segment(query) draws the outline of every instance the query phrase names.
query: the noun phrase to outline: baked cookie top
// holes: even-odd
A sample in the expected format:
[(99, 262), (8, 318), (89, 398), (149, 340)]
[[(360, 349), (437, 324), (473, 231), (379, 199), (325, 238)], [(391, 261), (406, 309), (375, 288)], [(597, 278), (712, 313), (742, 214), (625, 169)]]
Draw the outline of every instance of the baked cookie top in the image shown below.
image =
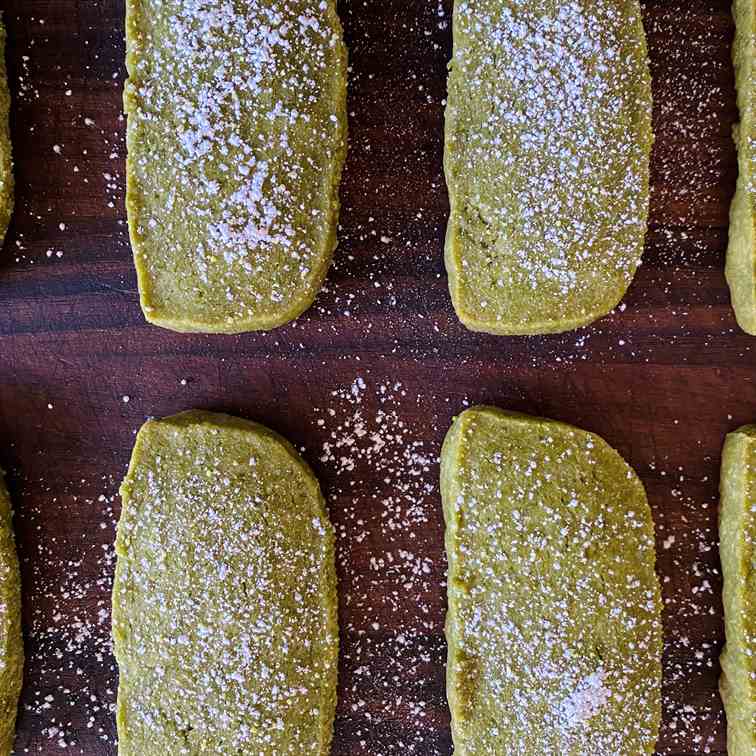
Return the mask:
[(457, 417), (443, 446), (441, 480), (449, 564), (447, 636), (449, 642), (448, 685), (456, 754), (550, 754), (607, 756), (654, 753), (660, 718), (662, 630), (660, 589), (656, 575), (653, 521), (641, 482), (624, 460), (599, 437), (560, 423), (479, 406)]
[(333, 533), (317, 481), (305, 463), (285, 441), (262, 426), (222, 415), (191, 412), (145, 424), (139, 433), (127, 476), (122, 487), (123, 508), (116, 540), (117, 564), (113, 597), (113, 633), (120, 674), (117, 711), (120, 754), (143, 756), (186, 753), (329, 754), (336, 697), (338, 638)]
[(454, 52), (450, 67), (445, 146), (445, 171), (452, 205), (445, 248), (451, 295), (460, 320), (470, 329), (505, 334), (543, 333), (568, 330), (590, 322), (610, 311), (622, 298), (642, 257), (648, 209), (652, 98), (644, 32), (638, 0), (456, 0), (454, 12)]
[(324, 280), (336, 241), (338, 186), (346, 148), (346, 54), (334, 0), (254, 0), (242, 3), (225, 0), (127, 0), (127, 80), (124, 105), (128, 116), (127, 210), (143, 309), (149, 321), (178, 331), (234, 332), (271, 328), (295, 318), (311, 304)]

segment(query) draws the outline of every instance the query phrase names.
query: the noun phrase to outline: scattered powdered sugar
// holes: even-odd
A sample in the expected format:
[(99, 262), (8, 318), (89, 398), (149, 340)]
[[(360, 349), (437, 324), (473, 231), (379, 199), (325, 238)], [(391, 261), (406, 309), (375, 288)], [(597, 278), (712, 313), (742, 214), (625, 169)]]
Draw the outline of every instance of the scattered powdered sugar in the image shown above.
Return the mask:
[(666, 507), (654, 511), (660, 549), (657, 555), (661, 574), (665, 614), (665, 642), (661, 741), (666, 744), (663, 753), (675, 753), (679, 750), (706, 754), (712, 751), (723, 727), (723, 714), (713, 670), (718, 668), (718, 656), (721, 650), (721, 576), (717, 549), (718, 537), (716, 523), (717, 497), (706, 498), (701, 493), (705, 486), (718, 475), (718, 458), (704, 457), (692, 475), (681, 467), (669, 466), (667, 460), (659, 459), (651, 464), (649, 474), (658, 480), (660, 491), (657, 499), (663, 502), (674, 501), (674, 520), (670, 521)]
[[(431, 746), (439, 717), (446, 719), (443, 680), (445, 645), (442, 634), (445, 581), (444, 551), (429, 546), (442, 540), (441, 514), (437, 507), (437, 451), (426, 441), (429, 429), (417, 425), (417, 408), (424, 400), (398, 381), (376, 381), (366, 375), (332, 391), (330, 404), (316, 409), (316, 429), (322, 437), (320, 461), (330, 473), (322, 479), (334, 481), (325, 491), (336, 526), (342, 609), (342, 697), (336, 727), (342, 742), (353, 742), (355, 754), (441, 754)], [(401, 721), (401, 733), (394, 728)]]
[(661, 255), (668, 271), (681, 264), (695, 273), (693, 266), (703, 263), (712, 252), (712, 235), (715, 231), (713, 209), (724, 200), (728, 191), (727, 160), (732, 151), (732, 143), (721, 138), (725, 124), (733, 114), (727, 111), (729, 92), (722, 86), (731, 64), (728, 59), (713, 54), (714, 50), (729, 47), (731, 30), (725, 18), (705, 9), (706, 3), (675, 2), (648, 7), (644, 18), (651, 51), (651, 66), (654, 83), (655, 141), (653, 164), (655, 179), (652, 190), (652, 215), (649, 235), (656, 253)]
[[(85, 480), (73, 481), (60, 492), (52, 492), (42, 480), (33, 485), (47, 492), (48, 503), (44, 510), (24, 512), (24, 526), (35, 530), (37, 548), (23, 560), (23, 572), (29, 578), (25, 586), (33, 592), (34, 600), (24, 604), (30, 609), (25, 648), (28, 666), (35, 670), (34, 679), (28, 680), (22, 717), (27, 722), (18, 741), (19, 753), (47, 753), (59, 749), (74, 753), (87, 753), (80, 744), (84, 732), (92, 729), (106, 754), (115, 750), (115, 721), (116, 672), (110, 633), (110, 595), (115, 558), (112, 542), (115, 525), (115, 483), (111, 478), (92, 484)], [(77, 522), (92, 521), (92, 512), (100, 527), (74, 534), (61, 524), (65, 518)], [(69, 493), (98, 487), (106, 492), (91, 497)]]
[(579, 681), (575, 689), (560, 705), (560, 712), (566, 726), (571, 727), (588, 720), (600, 712), (601, 708), (606, 704), (611, 696), (611, 691), (603, 685), (605, 676), (603, 670), (599, 669), (597, 671)]

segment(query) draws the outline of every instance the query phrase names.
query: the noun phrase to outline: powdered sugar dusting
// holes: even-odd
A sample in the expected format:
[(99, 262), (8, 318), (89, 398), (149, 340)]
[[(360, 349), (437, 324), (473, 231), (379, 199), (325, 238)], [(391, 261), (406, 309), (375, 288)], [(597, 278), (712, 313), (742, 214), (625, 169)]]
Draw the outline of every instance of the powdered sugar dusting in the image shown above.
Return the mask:
[(604, 686), (605, 673), (599, 668), (597, 671), (579, 681), (575, 689), (560, 705), (560, 710), (565, 726), (571, 727), (590, 719), (598, 714), (611, 697), (611, 691)]
[[(330, 473), (324, 478), (334, 481), (326, 494), (333, 504), (337, 537), (337, 556), (343, 577), (340, 583), (343, 618), (341, 656), (344, 673), (337, 727), (343, 741), (353, 742), (354, 753), (440, 755), (428, 736), (445, 707), (443, 698), (430, 691), (443, 689), (441, 677), (445, 648), (442, 634), (445, 579), (443, 553), (428, 547), (441, 539), (442, 526), (437, 504), (437, 457), (425, 439), (429, 429), (418, 427), (416, 406), (426, 400), (400, 382), (391, 379), (377, 380), (366, 374), (334, 389), (327, 404), (316, 409), (316, 428), (323, 439), (320, 460)], [(395, 730), (395, 721), (402, 721), (401, 736)]]
[[(42, 479), (35, 484), (45, 493), (46, 507), (39, 511), (26, 511), (27, 526), (33, 525), (38, 538), (37, 545), (28, 558), (34, 597), (26, 647), (27, 663), (36, 670), (35, 678), (28, 683), (23, 716), (30, 718), (32, 731), (40, 734), (33, 748), (26, 748), (18, 753), (46, 753), (58, 750), (80, 754), (88, 753), (81, 743), (97, 741), (105, 754), (115, 749), (114, 724), (116, 674), (112, 651), (109, 597), (115, 560), (112, 538), (115, 525), (114, 504), (116, 483), (109, 478), (97, 481), (78, 480), (53, 493)], [(94, 512), (99, 527), (76, 534), (61, 531), (60, 523), (65, 519), (78, 521), (86, 511)], [(78, 492), (99, 489), (104, 492), (87, 496)]]
[(159, 753), (190, 753), (209, 747), (213, 752), (324, 753), (329, 745), (338, 647), (331, 530), (311, 476), (275, 439), (251, 428), (206, 415), (152, 422), (140, 432), (134, 459), (122, 491), (124, 503), (116, 544), (118, 561), (113, 598), (113, 631), (121, 678), (118, 692), (119, 733), (131, 752), (140, 753), (148, 746)]

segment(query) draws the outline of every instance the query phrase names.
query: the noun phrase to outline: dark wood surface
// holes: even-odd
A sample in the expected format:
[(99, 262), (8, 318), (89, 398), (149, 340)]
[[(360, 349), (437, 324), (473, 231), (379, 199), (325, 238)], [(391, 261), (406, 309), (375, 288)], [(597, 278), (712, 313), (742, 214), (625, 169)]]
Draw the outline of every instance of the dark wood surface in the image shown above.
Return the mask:
[[(351, 147), (344, 182), (341, 242), (326, 290), (301, 320), (274, 333), (233, 337), (180, 336), (145, 324), (140, 314), (124, 216), (123, 23), (123, 0), (1, 0), (8, 26), (18, 207), (0, 261), (0, 462), (8, 471), (23, 572), (27, 667), (16, 753), (115, 754), (114, 702), (117, 676), (109, 644), (109, 596), (118, 484), (126, 468), (135, 431), (145, 418), (195, 407), (228, 411), (266, 423), (298, 444), (321, 478), (339, 534), (342, 641), (341, 681), (334, 754), (450, 754), (451, 746), (444, 690), (444, 570), (437, 456), (451, 417), (469, 403), (485, 402), (568, 421), (603, 435), (640, 473), (654, 509), (666, 610), (665, 705), (659, 752), (675, 754), (725, 753), (724, 722), (716, 687), (723, 635), (716, 537), (718, 467), (723, 436), (740, 424), (756, 420), (755, 341), (739, 331), (732, 317), (723, 272), (729, 204), (737, 171), (730, 133), (736, 112), (729, 52), (733, 28), (726, 0), (649, 1), (644, 10), (654, 77), (656, 134), (651, 221), (644, 263), (625, 301), (626, 308), (577, 333), (543, 338), (497, 338), (467, 333), (457, 322), (448, 297), (441, 253), (447, 208), (441, 161), (445, 68), (450, 52), (449, 2), (434, 0), (347, 0), (340, 5), (351, 55), (350, 110)], [(361, 425), (369, 432), (329, 456), (323, 444), (346, 437), (344, 425)]]

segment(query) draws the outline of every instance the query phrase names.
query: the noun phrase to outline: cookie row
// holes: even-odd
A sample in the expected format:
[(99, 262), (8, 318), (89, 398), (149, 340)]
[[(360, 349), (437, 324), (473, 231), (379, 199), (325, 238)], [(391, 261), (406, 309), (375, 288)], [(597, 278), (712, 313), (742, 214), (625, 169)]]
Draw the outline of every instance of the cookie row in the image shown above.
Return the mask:
[[(120, 754), (150, 756), (171, 753), (329, 753), (337, 693), (338, 633), (334, 535), (316, 477), (289, 443), (263, 426), (224, 415), (189, 412), (147, 423), (140, 429), (121, 494), (123, 503), (116, 541), (117, 564), (113, 594), (113, 638), (119, 673), (117, 716)], [(441, 453), (441, 481), (448, 561), (447, 684), (455, 752), (477, 756), (498, 753), (653, 753), (660, 723), (662, 630), (660, 589), (656, 575), (653, 521), (642, 484), (627, 463), (602, 438), (565, 424), (477, 406), (455, 419)], [(756, 664), (753, 653), (756, 585), (756, 425), (728, 434), (722, 460), (720, 528), (727, 644), (722, 657), (722, 695), (727, 710), (729, 754), (750, 756), (756, 746)], [(1, 492), (0, 507), (0, 753), (10, 753), (23, 665), (19, 579), (7, 495)]]
[[(336, 243), (340, 179), (347, 148), (347, 62), (335, 0), (256, 0), (238, 8), (230, 3), (128, 0), (126, 24), (128, 78), (123, 96), (128, 119), (127, 216), (143, 311), (148, 321), (181, 332), (237, 332), (275, 328), (294, 319), (312, 304), (325, 278)], [(608, 313), (623, 298), (641, 260), (649, 207), (649, 164), (652, 145), (652, 95), (645, 36), (638, 2), (554, 3), (457, 0), (454, 11), (454, 51), (449, 73), (444, 165), (451, 206), (444, 251), (452, 300), (459, 318), (469, 329), (498, 334), (537, 334), (563, 331), (585, 325)], [(754, 63), (756, 5), (753, 0), (736, 0), (734, 57), (741, 121), (736, 134), (740, 171), (732, 212), (726, 272), (737, 320), (745, 331), (756, 334), (756, 145)], [(0, 73), (0, 238), (9, 220), (12, 189), (4, 70)]]

